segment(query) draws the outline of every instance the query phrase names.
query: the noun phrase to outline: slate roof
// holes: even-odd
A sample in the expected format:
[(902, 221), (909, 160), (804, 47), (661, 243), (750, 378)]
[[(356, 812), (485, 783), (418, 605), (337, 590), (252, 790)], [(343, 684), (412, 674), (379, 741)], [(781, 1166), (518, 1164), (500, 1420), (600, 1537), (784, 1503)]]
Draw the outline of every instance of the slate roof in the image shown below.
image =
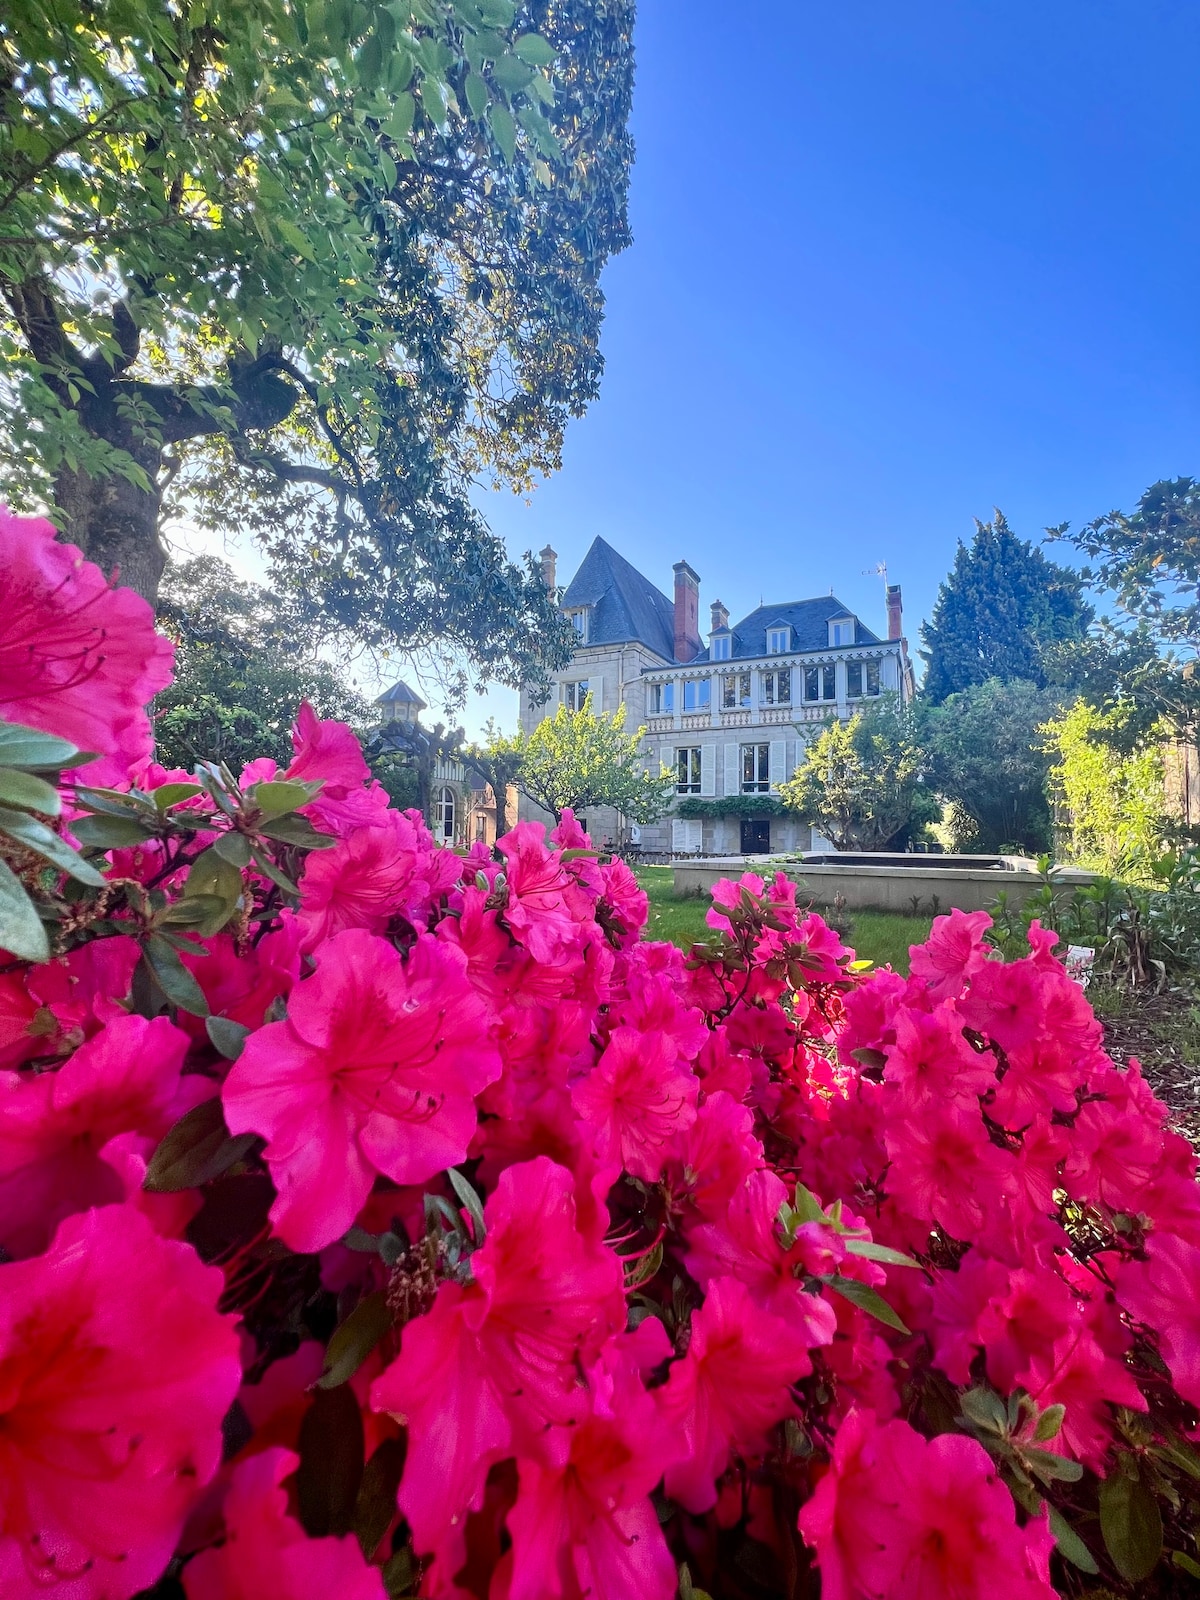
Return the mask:
[[(855, 622), (855, 645), (878, 644), (883, 642), (856, 618), (851, 610), (834, 595), (812, 599), (761, 606), (732, 627), (732, 658), (755, 658), (767, 655), (766, 636), (769, 627), (787, 625), (792, 628), (792, 653), (822, 652), (829, 648), (828, 622), (836, 618), (852, 618)], [(709, 660), (708, 649), (698, 659)]]
[(397, 701), (409, 701), (415, 703), (419, 709), (427, 709), (427, 703), (401, 680), (397, 680), (394, 684), (377, 697), (373, 704), (382, 706)]
[(590, 607), (587, 645), (612, 644), (639, 641), (669, 662), (674, 657), (674, 612), (672, 602), (601, 537), (596, 537), (561, 600), (564, 608)]

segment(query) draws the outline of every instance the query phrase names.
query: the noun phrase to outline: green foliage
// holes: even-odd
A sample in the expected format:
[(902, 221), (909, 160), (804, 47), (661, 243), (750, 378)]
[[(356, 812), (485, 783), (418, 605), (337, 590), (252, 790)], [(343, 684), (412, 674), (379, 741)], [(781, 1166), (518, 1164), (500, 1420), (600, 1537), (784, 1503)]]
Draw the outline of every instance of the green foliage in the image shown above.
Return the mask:
[(1164, 809), (1163, 736), (1155, 730), (1129, 750), (1126, 746), (1129, 726), (1137, 714), (1128, 702), (1103, 713), (1081, 698), (1043, 729), (1054, 762), (1049, 771), (1049, 791), (1055, 806), (1059, 856), (1086, 865), (1098, 865), (1109, 871), (1160, 854), (1168, 824)]
[(1200, 651), (1200, 484), (1189, 478), (1159, 481), (1145, 490), (1132, 514), (1113, 511), (1087, 525), (1079, 534), (1069, 535), (1066, 525), (1050, 530), (1053, 537), (1065, 538), (1097, 564), (1084, 574), (1096, 587), (1113, 592), (1127, 615), (1147, 626), (1155, 638), (1168, 643), (1184, 643)]
[(630, 820), (642, 824), (655, 823), (666, 811), (674, 794), (675, 778), (664, 766), (656, 777), (646, 769), (646, 758), (640, 748), (645, 728), (625, 733), (626, 706), (608, 715), (594, 713), (590, 693), (577, 713), (560, 704), (554, 717), (545, 717), (529, 735), (519, 734), (509, 744), (520, 753), (521, 763), (516, 782), (528, 797), (558, 818), (568, 806), (578, 814), (598, 806), (611, 807)]
[(174, 682), (155, 699), (155, 730), (158, 760), (165, 766), (190, 770), (198, 760), (215, 759), (235, 771), (264, 755), (286, 767), (293, 757), (289, 731), (301, 701), (310, 700), (319, 715), (347, 722), (362, 736), (378, 719), (373, 707), (345, 683), (336, 670), (318, 654), (324, 643), (323, 635), (297, 607), (260, 586), (238, 579), (226, 562), (204, 555), (167, 568), (160, 606), (160, 624), (177, 642)]
[(779, 792), (783, 804), (820, 829), (840, 849), (885, 850), (910, 824), (920, 795), (922, 760), (910, 716), (889, 698), (856, 713), (847, 722), (832, 720), (806, 749), (800, 766)]
[(675, 813), (681, 818), (688, 819), (747, 818), (780, 817), (786, 815), (786, 807), (777, 797), (769, 795), (736, 794), (710, 799), (687, 797), (678, 802)]
[(594, 398), (600, 376), (601, 266), (625, 244), (632, 6), (583, 0), (412, 0), (402, 6), (269, 0), (250, 6), (145, 0), (67, 14), (20, 0), (0, 20), (0, 377), (5, 492), (14, 505), (54, 502), (71, 537), (95, 560), (153, 596), (164, 559), (155, 531), (161, 516), (187, 509), (211, 524), (242, 526), (261, 538), (298, 602), (379, 642), (443, 642), (478, 675), (539, 681), (565, 658), (571, 639), (531, 560), (514, 566), (471, 508), (466, 490), (479, 472), (520, 488), (558, 463), (565, 424)]
[(986, 852), (1013, 846), (1036, 853), (1050, 845), (1050, 814), (1045, 792), (1049, 759), (1040, 729), (1060, 710), (1059, 696), (1030, 682), (991, 680), (951, 695), (940, 706), (921, 701), (916, 713), (927, 781), (935, 792), (954, 807), (964, 829), (955, 844)]
[[(991, 523), (976, 522), (976, 534), (969, 548), (960, 542), (952, 571), (941, 586), (930, 622), (922, 624), (922, 655), (927, 665), (922, 694), (933, 704), (939, 704), (952, 694), (991, 679), (1028, 681), (1041, 688), (1049, 683), (1045, 651), (1086, 639), (1094, 612), (1082, 599), (1082, 580), (1074, 573), (1046, 559), (1030, 542), (1016, 538), (998, 508)], [(1067, 664), (1059, 651), (1059, 671)]]

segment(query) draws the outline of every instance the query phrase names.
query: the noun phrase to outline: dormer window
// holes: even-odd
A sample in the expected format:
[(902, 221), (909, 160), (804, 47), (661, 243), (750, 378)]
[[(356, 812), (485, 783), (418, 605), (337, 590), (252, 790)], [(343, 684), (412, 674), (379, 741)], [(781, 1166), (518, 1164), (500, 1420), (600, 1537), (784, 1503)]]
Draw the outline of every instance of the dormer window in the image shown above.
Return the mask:
[(852, 646), (855, 642), (855, 622), (853, 618), (842, 618), (830, 622), (830, 645), (835, 648)]
[(778, 654), (788, 652), (791, 648), (791, 628), (787, 625), (775, 625), (768, 628), (767, 633), (767, 653), (772, 654)]
[(731, 635), (726, 634), (713, 634), (711, 641), (711, 656), (714, 661), (727, 661), (731, 659)]
[(577, 643), (582, 644), (587, 643), (587, 607), (581, 607), (567, 612), (568, 618), (577, 636)]

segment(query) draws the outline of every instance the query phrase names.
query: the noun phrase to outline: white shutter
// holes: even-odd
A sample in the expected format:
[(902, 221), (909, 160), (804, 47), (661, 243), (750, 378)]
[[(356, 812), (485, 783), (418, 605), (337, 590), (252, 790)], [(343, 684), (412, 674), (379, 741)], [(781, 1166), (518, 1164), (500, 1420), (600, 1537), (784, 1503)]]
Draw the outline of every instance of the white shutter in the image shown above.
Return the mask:
[(724, 749), (724, 792), (726, 796), (738, 794), (740, 790), (740, 785), (738, 773), (739, 747), (735, 744), (725, 744)]
[(602, 675), (596, 674), (589, 674), (588, 680), (588, 687), (592, 697), (592, 712), (598, 716), (606, 710), (604, 698), (604, 679)]
[(681, 853), (701, 850), (702, 844), (702, 821), (695, 819), (674, 819), (672, 823), (672, 852)]
[(786, 740), (772, 740), (769, 746), (769, 758), (768, 773), (770, 785), (773, 790), (777, 789), (785, 780), (786, 756)]
[(716, 747), (710, 744), (701, 746), (701, 765), (700, 788), (701, 797), (715, 797), (715, 781)]

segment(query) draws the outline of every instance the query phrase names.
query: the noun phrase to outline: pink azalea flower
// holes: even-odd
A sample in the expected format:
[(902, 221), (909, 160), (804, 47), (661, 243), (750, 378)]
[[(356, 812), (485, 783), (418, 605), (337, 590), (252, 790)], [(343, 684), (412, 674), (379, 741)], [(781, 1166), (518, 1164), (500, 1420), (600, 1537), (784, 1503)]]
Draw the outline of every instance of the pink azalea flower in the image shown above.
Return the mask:
[(1197, 1295), (1197, 1284), (1200, 1280), (1200, 1249), (1196, 1244), (1166, 1233), (1153, 1233), (1146, 1242), (1146, 1261), (1130, 1261), (1122, 1266), (1117, 1284), (1118, 1299), (1131, 1316), (1157, 1332), (1160, 1349), (1178, 1392), (1194, 1405), (1200, 1405), (1200, 1299)]
[(497, 842), (497, 849), (504, 855), (508, 897), (504, 915), (506, 923), (536, 962), (553, 965), (572, 955), (587, 940), (589, 925), (593, 927), (594, 900), (566, 868), (559, 854), (547, 850), (542, 826), (531, 822), (521, 823)]
[(380, 1569), (367, 1565), (354, 1536), (310, 1539), (287, 1511), (287, 1495), (278, 1485), (299, 1467), (299, 1457), (290, 1450), (273, 1447), (253, 1456), (237, 1467), (224, 1500), (224, 1536), (221, 1545), (201, 1552), (184, 1567), (183, 1582), (188, 1600), (293, 1600), (386, 1600)]
[(0, 717), (55, 734), (100, 757), (75, 773), (90, 783), (121, 784), (128, 780), (129, 769), (152, 754), (153, 738), (146, 705), (172, 678), (173, 644), (155, 631), (153, 608), (131, 589), (116, 587), (77, 547), (57, 541), (54, 526), (44, 519), (16, 517), (0, 506)]
[(667, 1180), (677, 1205), (688, 1200), (702, 1219), (716, 1222), (724, 1215), (727, 1205), (747, 1177), (763, 1163), (762, 1145), (753, 1132), (753, 1113), (722, 1090), (707, 1093), (693, 1123), (674, 1137), (667, 1166)]
[(278, 1234), (297, 1251), (317, 1251), (344, 1234), (365, 1200), (378, 1173), (402, 1184), (420, 1183), (464, 1159), (476, 1124), (475, 1096), (501, 1073), (500, 1059), (488, 1036), (486, 1011), (467, 980), (465, 958), (428, 934), (418, 938), (405, 961), (390, 943), (357, 929), (330, 938), (318, 952), (316, 973), (291, 991), (287, 1019), (252, 1034), (221, 1089), (231, 1133), (254, 1132), (267, 1138), (265, 1157), (279, 1193), (270, 1213)]
[[(299, 978), (301, 962), (299, 923), (289, 910), (281, 914), (281, 926), (248, 948), (239, 948), (231, 934), (222, 933), (197, 941), (197, 954), (181, 953), (181, 959), (199, 983), (212, 1015), (227, 1018), (253, 1030), (263, 1025), (266, 1012), (275, 999), (287, 995)], [(203, 1019), (187, 1018), (183, 1024), (198, 1040), (206, 1037)]]
[(699, 1080), (678, 1058), (669, 1037), (659, 1032), (643, 1034), (633, 1028), (618, 1027), (593, 1070), (572, 1088), (572, 1102), (577, 1116), (588, 1126), (598, 1161), (625, 1168), (631, 1175), (653, 1182), (658, 1181), (672, 1140), (695, 1120)]
[(29, 1059), (66, 1055), (111, 1019), (125, 1014), (140, 950), (136, 940), (123, 935), (91, 941), (60, 958), (0, 977), (0, 1066), (16, 1066)]
[(45, 1250), (56, 1226), (70, 1213), (124, 1199), (122, 1178), (104, 1158), (103, 1146), (118, 1135), (134, 1132), (158, 1140), (182, 1109), (173, 1108), (188, 1037), (163, 1017), (148, 1021), (140, 1016), (122, 1014), (77, 1050), (59, 1070), (35, 1075), (0, 1072), (0, 1243), (14, 1259)]
[(218, 1315), (214, 1307), (224, 1285), (221, 1271), (203, 1266), (189, 1246), (160, 1239), (146, 1219), (130, 1207), (112, 1206), (65, 1219), (46, 1255), (0, 1267), (0, 1590), (8, 1600), (124, 1600), (157, 1581), (175, 1548), (185, 1517), (221, 1462), (221, 1420), (237, 1392), (241, 1374), (233, 1318)]
[[(589, 1376), (601, 1391), (593, 1397), (593, 1408), (542, 1456), (519, 1461), (519, 1496), (506, 1521), (513, 1543), (508, 1600), (625, 1600), (634, 1594), (647, 1600), (670, 1600), (678, 1588), (675, 1566), (649, 1495), (658, 1482), (670, 1450), (653, 1400), (643, 1387), (630, 1346), (638, 1340), (638, 1335), (622, 1335), (610, 1343), (611, 1357)], [(661, 1324), (651, 1317), (638, 1332), (660, 1329), (654, 1354), (665, 1360), (670, 1348)]]
[(766, 1447), (768, 1431), (777, 1423), (797, 1413), (790, 1386), (812, 1370), (808, 1356), (790, 1325), (756, 1305), (747, 1287), (734, 1278), (720, 1277), (711, 1281), (704, 1303), (692, 1316), (691, 1340), (685, 1357), (672, 1365), (667, 1385), (655, 1391), (664, 1419), (680, 1432), (680, 1459), (666, 1469), (665, 1492), (691, 1512), (705, 1512), (717, 1502), (717, 1482), (734, 1452), (756, 1454)]
[(394, 919), (403, 919), (417, 929), (424, 929), (437, 902), (460, 880), (462, 864), (452, 852), (438, 848), (418, 813), (383, 812), (376, 824), (357, 828), (333, 847), (309, 853), (300, 883), (300, 922), (306, 952), (346, 929), (361, 929), (382, 934)]
[(937, 1223), (956, 1239), (970, 1240), (987, 1227), (990, 1213), (1012, 1186), (1013, 1155), (991, 1143), (979, 1114), (965, 1114), (953, 1103), (942, 1105), (930, 1102), (911, 1117), (888, 1124), (885, 1139), (890, 1165), (886, 1181), (887, 1192), (912, 1216), (924, 1222)]
[(871, 1412), (851, 1411), (837, 1431), (830, 1469), (798, 1516), (804, 1540), (815, 1549), (823, 1600), (989, 1600), (1002, 1594), (1006, 1600), (1056, 1600), (1047, 1568), (1054, 1541), (1044, 1519), (1017, 1528), (1013, 1501), (979, 1442), (961, 1435), (941, 1435), (929, 1442), (901, 1419), (877, 1427)]
[(481, 1508), (488, 1469), (516, 1449), (530, 1455), (541, 1447), (549, 1426), (565, 1427), (588, 1414), (588, 1395), (579, 1374), (596, 1361), (606, 1341), (624, 1325), (626, 1316), (621, 1261), (593, 1234), (577, 1227), (575, 1182), (568, 1170), (543, 1157), (504, 1170), (484, 1207), (488, 1239), (471, 1258), (472, 1282), (441, 1284), (431, 1311), (404, 1326), (400, 1356), (373, 1385), (370, 1403), (408, 1425), (408, 1454), (399, 1499), (420, 1551), (434, 1553), (447, 1579), (461, 1565), (466, 1511)]
[(988, 950), (983, 937), (992, 924), (992, 919), (986, 911), (967, 913), (955, 908), (949, 915), (934, 918), (930, 935), (925, 944), (912, 947), (910, 953), (910, 973), (927, 986), (932, 1000), (936, 1002), (958, 997), (966, 984), (988, 960)]
[(900, 1011), (895, 1018), (895, 1044), (888, 1049), (884, 1080), (895, 1086), (908, 1115), (916, 1112), (923, 1102), (959, 1102), (964, 1108), (977, 1109), (979, 1097), (995, 1087), (996, 1058), (973, 1050), (963, 1036), (962, 1021), (951, 1003), (940, 1003), (932, 1012)]
[(626, 863), (618, 858), (599, 867), (602, 890), (596, 914), (599, 921), (618, 948), (634, 948), (640, 935), (648, 920), (649, 910), (649, 897), (640, 887), (635, 876)]
[(549, 834), (550, 840), (558, 850), (577, 849), (592, 849), (592, 842), (589, 836), (579, 823), (572, 808), (564, 807), (559, 824)]
[[(1042, 1410), (1055, 1403), (1066, 1407), (1061, 1434), (1053, 1447), (1072, 1456), (1102, 1474), (1112, 1436), (1111, 1405), (1146, 1411), (1148, 1406), (1126, 1365), (1115, 1354), (1131, 1342), (1119, 1323), (1108, 1329), (1103, 1328), (1103, 1306), (1099, 1316), (1078, 1314), (1071, 1328), (1049, 1345), (1031, 1350), (1023, 1385)], [(1097, 1332), (1105, 1333), (1110, 1347), (1106, 1349)]]

